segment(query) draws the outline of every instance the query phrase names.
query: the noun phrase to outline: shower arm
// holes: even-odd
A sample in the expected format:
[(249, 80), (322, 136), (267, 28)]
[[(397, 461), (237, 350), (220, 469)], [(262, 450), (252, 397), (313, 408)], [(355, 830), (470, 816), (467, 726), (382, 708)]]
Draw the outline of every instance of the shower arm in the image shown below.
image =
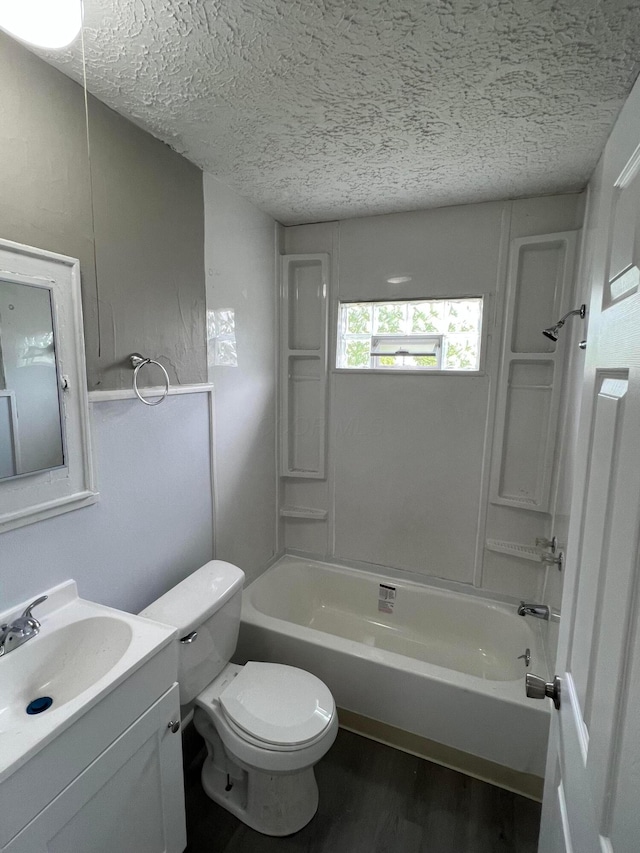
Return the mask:
[(568, 312), (557, 322), (556, 326), (559, 327), (563, 326), (565, 322), (570, 316), (578, 314), (582, 320), (586, 314), (586, 304), (582, 304), (579, 308), (572, 310)]

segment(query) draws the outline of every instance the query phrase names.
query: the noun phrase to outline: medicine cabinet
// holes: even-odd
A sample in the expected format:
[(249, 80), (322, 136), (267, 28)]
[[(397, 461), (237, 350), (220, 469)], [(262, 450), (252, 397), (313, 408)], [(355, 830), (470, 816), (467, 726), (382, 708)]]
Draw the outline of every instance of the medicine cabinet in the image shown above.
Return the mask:
[(80, 289), (79, 260), (65, 256), (0, 239), (0, 532), (14, 528), (93, 503), (97, 498), (92, 464)]

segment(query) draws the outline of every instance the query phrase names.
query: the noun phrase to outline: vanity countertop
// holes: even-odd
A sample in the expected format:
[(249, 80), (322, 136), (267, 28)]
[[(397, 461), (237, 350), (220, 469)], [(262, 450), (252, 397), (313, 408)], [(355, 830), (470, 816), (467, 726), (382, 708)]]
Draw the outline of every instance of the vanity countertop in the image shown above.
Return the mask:
[[(0, 784), (169, 644), (175, 636), (174, 629), (147, 619), (79, 598), (75, 581), (69, 580), (47, 591), (48, 599), (36, 608), (33, 615), (42, 623), (38, 635), (0, 657)], [(53, 700), (47, 710), (33, 714), (27, 714), (27, 705), (42, 697)], [(10, 623), (31, 602), (27, 602), (0, 614), (0, 624)], [(173, 682), (177, 675), (177, 658)]]

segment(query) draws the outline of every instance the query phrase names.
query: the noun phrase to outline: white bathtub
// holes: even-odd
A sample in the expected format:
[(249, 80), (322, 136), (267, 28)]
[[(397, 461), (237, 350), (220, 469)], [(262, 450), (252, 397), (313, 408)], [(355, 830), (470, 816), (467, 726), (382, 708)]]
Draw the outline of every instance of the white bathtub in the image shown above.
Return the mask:
[[(241, 627), (236, 659), (240, 663), (253, 659), (287, 663), (313, 672), (330, 687), (339, 707), (521, 773), (543, 777), (549, 721), (548, 703), (526, 699), (523, 679), (527, 671), (545, 675), (541, 620), (517, 616), (515, 607), (473, 596), (330, 564), (285, 557), (244, 590)], [(396, 590), (391, 613), (379, 610), (380, 583)], [(529, 670), (520, 658), (528, 647), (532, 655)]]

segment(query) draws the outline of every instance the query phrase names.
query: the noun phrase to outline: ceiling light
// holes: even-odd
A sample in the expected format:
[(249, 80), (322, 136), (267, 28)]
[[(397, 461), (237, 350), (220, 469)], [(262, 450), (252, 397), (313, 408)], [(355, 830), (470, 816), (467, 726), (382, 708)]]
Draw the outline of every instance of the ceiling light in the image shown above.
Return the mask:
[(386, 280), (388, 284), (402, 284), (410, 282), (412, 280), (412, 276), (398, 276), (394, 277), (391, 277)]
[(53, 49), (66, 47), (78, 36), (82, 25), (82, 7), (81, 0), (0, 0), (0, 28), (19, 40), (34, 46)]

